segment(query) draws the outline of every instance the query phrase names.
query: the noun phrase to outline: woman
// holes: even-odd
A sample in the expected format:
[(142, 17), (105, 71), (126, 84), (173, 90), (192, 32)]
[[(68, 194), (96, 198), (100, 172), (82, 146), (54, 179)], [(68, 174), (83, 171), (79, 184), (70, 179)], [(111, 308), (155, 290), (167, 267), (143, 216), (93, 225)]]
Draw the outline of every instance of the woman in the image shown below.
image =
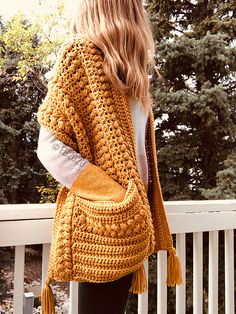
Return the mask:
[(141, 0), (84, 0), (79, 2), (78, 9), (72, 21), (73, 38), (61, 48), (53, 76), (50, 81), (47, 95), (37, 114), (38, 120), (41, 126), (37, 154), (43, 165), (62, 185), (57, 198), (57, 205), (54, 218), (53, 234), (47, 278), (42, 294), (42, 313), (54, 313), (54, 304), (50, 284), (52, 280), (65, 281), (75, 280), (80, 282), (79, 289), (79, 313), (122, 314), (125, 310), (129, 292), (142, 293), (148, 289), (143, 264), (149, 255), (162, 249), (169, 251), (167, 281), (169, 286), (182, 283), (180, 262), (175, 250), (166, 217), (158, 175), (155, 144), (154, 121), (148, 75), (154, 67), (154, 44), (148, 18)]

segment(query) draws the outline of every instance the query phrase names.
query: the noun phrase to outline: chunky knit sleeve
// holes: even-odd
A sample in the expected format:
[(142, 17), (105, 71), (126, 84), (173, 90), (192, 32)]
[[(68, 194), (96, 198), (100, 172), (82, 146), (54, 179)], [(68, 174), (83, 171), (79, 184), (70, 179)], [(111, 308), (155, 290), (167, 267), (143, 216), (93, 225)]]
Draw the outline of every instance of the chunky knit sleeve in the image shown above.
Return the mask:
[[(48, 91), (45, 98), (39, 108), (37, 114), (37, 119), (38, 123), (50, 131), (61, 141), (75, 150), (78, 150), (75, 133), (71, 122), (69, 118), (71, 115), (71, 105), (74, 101), (73, 97), (76, 96), (71, 87), (74, 85), (74, 81), (79, 79), (81, 71), (79, 57), (75, 56), (70, 44), (65, 44), (60, 48), (54, 68), (53, 74), (48, 83)], [(77, 67), (75, 69), (75, 63)]]

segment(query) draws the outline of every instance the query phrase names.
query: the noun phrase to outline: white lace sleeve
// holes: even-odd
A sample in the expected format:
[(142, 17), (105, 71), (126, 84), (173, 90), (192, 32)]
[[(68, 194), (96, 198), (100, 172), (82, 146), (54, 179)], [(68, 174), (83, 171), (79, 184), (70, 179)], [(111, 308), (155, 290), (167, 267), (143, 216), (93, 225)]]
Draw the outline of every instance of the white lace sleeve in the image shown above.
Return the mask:
[(89, 161), (81, 156), (80, 154), (56, 138), (56, 137), (53, 133), (42, 126), (40, 126), (39, 138), (38, 139), (37, 156), (40, 161), (50, 174), (61, 184), (66, 186), (69, 190), (73, 182), (79, 175), (84, 168), (89, 164)]

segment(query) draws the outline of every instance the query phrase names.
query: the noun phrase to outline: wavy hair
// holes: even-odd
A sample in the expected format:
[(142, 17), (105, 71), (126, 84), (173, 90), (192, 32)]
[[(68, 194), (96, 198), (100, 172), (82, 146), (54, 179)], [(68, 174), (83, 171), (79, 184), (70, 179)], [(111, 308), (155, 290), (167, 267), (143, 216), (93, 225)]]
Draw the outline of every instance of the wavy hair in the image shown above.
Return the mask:
[(88, 38), (97, 46), (101, 49), (104, 55), (103, 67), (105, 73), (113, 83), (114, 87), (125, 93), (132, 101), (132, 103), (139, 101), (143, 107), (144, 111), (147, 112), (153, 107), (153, 101), (149, 89), (150, 87), (149, 76), (155, 68), (155, 62), (154, 58), (155, 50), (155, 46), (150, 22), (142, 0), (78, 0), (78, 5), (74, 13), (71, 18), (71, 34), (75, 36)]

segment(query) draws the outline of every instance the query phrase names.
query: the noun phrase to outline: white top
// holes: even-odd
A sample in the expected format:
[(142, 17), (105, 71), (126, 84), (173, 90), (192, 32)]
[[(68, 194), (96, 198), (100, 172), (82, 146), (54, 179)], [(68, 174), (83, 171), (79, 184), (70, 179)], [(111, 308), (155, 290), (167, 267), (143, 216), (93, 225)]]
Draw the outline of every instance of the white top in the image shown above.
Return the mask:
[[(148, 185), (148, 167), (146, 151), (145, 146), (145, 141), (147, 125), (148, 115), (144, 112), (143, 107), (139, 104), (141, 103), (134, 103), (131, 107), (131, 113), (133, 126), (135, 133), (135, 145), (136, 155), (138, 166), (138, 170), (141, 178), (146, 185)], [(130, 104), (132, 104), (131, 102), (130, 100)]]
[[(41, 126), (39, 134), (37, 152), (37, 156), (43, 165), (52, 176), (61, 184), (66, 186), (69, 190), (73, 182), (89, 163), (87, 159), (83, 158), (80, 154), (62, 142), (57, 139), (54, 133)], [(135, 134), (135, 147), (139, 173), (141, 178), (146, 185), (148, 184), (148, 169), (146, 152), (145, 147), (145, 140), (148, 116), (143, 110), (139, 103), (137, 103), (131, 106), (131, 113), (133, 126)], [(130, 105), (132, 102), (130, 98)]]

